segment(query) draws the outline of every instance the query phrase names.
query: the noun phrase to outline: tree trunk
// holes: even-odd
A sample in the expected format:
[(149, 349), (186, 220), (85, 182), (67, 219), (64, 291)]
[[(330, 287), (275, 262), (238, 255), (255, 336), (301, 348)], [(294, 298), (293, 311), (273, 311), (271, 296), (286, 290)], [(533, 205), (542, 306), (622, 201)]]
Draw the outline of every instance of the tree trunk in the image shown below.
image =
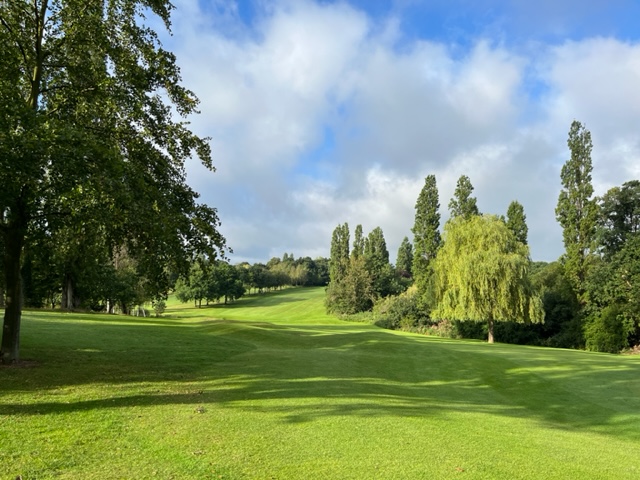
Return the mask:
[(488, 343), (494, 343), (494, 321), (493, 319), (489, 319), (488, 322)]
[(4, 235), (5, 249), (3, 258), (6, 290), (6, 301), (0, 353), (0, 362), (5, 365), (19, 362), (19, 347), (22, 301), (21, 258), (25, 237), (24, 231), (19, 221), (8, 224)]
[(70, 273), (66, 273), (64, 279), (62, 290), (61, 303), (61, 309), (71, 311), (75, 310), (80, 304), (79, 300), (76, 294), (74, 276)]

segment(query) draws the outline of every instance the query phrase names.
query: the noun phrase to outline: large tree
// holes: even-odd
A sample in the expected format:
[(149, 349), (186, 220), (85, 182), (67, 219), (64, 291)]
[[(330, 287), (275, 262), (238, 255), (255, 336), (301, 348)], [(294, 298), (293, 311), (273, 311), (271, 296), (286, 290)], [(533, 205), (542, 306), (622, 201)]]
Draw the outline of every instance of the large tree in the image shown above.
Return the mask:
[(432, 312), (433, 318), (487, 322), (488, 328), (488, 342), (494, 342), (494, 321), (541, 322), (544, 317), (541, 300), (534, 292), (529, 280), (530, 261), (528, 247), (518, 241), (502, 220), (495, 216), (488, 215), (482, 216), (475, 215), (468, 218), (458, 217), (450, 220), (445, 226), (444, 243), (434, 263), (436, 308)]
[(563, 259), (567, 275), (579, 297), (583, 296), (585, 289), (585, 281), (588, 271), (590, 258), (595, 247), (596, 226), (598, 211), (596, 202), (593, 198), (591, 151), (592, 147), (591, 134), (579, 121), (573, 121), (568, 136), (568, 145), (571, 154), (569, 160), (562, 166), (561, 175), (562, 188), (556, 208), (556, 217), (563, 229), (563, 238), (566, 251)]
[(376, 295), (374, 289), (371, 276), (368, 270), (364, 257), (353, 257), (346, 259), (349, 265), (344, 276), (337, 282), (331, 281), (327, 287), (325, 303), (328, 312), (345, 315), (351, 315), (360, 312), (366, 311), (371, 309)]
[(623, 348), (636, 346), (640, 341), (640, 232), (629, 234), (623, 246), (616, 252), (595, 263), (594, 267), (590, 271), (587, 282), (590, 302), (590, 314), (585, 326), (586, 345), (588, 349), (617, 353)]
[(476, 198), (471, 196), (474, 189), (468, 176), (465, 175), (461, 175), (457, 182), (456, 188), (454, 192), (454, 197), (450, 200), (449, 209), (451, 217), (459, 217), (468, 218), (474, 215), (480, 215)]
[(621, 187), (612, 187), (600, 200), (599, 205), (600, 209), (599, 228), (599, 242), (604, 254), (608, 257), (614, 254), (622, 248), (629, 236), (640, 232), (640, 181), (633, 180), (624, 183)]
[(351, 256), (356, 258), (362, 256), (364, 253), (364, 247), (365, 241), (363, 233), (363, 228), (361, 224), (358, 224), (355, 229), (354, 236), (353, 244), (353, 248), (351, 252)]
[(414, 238), (413, 244), (414, 252), (412, 271), (414, 281), (419, 291), (423, 294), (431, 274), (430, 264), (436, 255), (441, 242), (440, 228), (439, 198), (435, 175), (430, 175), (425, 178), (425, 183), (416, 201), (414, 225), (412, 231)]
[(363, 256), (365, 260), (367, 269), (371, 278), (375, 294), (381, 297), (384, 297), (394, 293), (395, 288), (393, 271), (389, 259), (389, 254), (383, 232), (380, 227), (376, 227), (367, 236), (364, 243), (364, 251)]
[(513, 232), (517, 240), (526, 245), (528, 242), (528, 227), (526, 223), (526, 216), (524, 212), (524, 207), (519, 202), (514, 200), (509, 205), (507, 210), (506, 223), (507, 227)]
[(0, 2), (0, 185), (0, 236), (4, 246), (3, 259), (6, 293), (6, 305), (0, 354), (3, 364), (18, 361), (22, 295), (20, 273), (24, 249), (39, 237), (92, 218), (101, 219), (101, 232), (111, 250), (125, 243), (128, 253), (137, 258), (138, 268), (147, 272), (155, 290), (167, 289), (167, 263), (184, 270), (195, 251), (205, 251), (212, 257), (225, 242), (217, 231), (218, 221), (216, 210), (196, 203), (197, 194), (186, 185), (184, 163), (194, 152), (207, 167), (212, 168), (208, 143), (191, 132), (179, 118), (196, 112), (197, 98), (182, 86), (174, 55), (162, 48), (155, 32), (146, 25), (146, 16), (155, 15), (169, 28), (172, 5), (168, 1), (102, 0), (9, 0)]
[(350, 235), (348, 223), (345, 223), (336, 227), (333, 232), (332, 237), (330, 251), (330, 261), (329, 268), (330, 282), (337, 283), (341, 281), (345, 276), (349, 267), (349, 253)]
[(409, 277), (411, 274), (413, 263), (414, 255), (413, 251), (413, 247), (408, 237), (404, 237), (400, 245), (397, 253), (396, 266), (396, 270), (401, 276), (405, 277)]

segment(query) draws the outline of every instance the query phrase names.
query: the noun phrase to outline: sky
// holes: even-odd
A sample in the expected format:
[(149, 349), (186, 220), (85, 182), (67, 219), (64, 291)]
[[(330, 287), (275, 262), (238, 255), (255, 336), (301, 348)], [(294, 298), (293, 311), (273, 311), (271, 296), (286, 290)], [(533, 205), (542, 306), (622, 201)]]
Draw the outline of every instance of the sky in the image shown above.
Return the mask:
[(160, 33), (163, 46), (176, 54), (184, 85), (200, 97), (200, 114), (189, 119), (194, 132), (210, 138), (215, 172), (208, 171), (195, 160), (187, 164), (187, 182), (201, 194), (200, 201), (218, 209), (222, 232), (232, 250), (231, 261), (265, 262), (286, 252), (299, 257), (328, 257), (332, 230), (347, 221), (352, 231), (361, 223), (365, 233), (381, 226), (393, 264), (402, 238), (412, 236), (416, 200), (428, 174), (437, 176), (442, 224), (449, 218), (448, 205), (461, 174), (470, 177), (480, 212), (504, 215), (511, 200), (522, 203), (527, 219), (531, 257), (537, 261), (555, 261), (563, 252), (562, 231), (555, 218), (555, 208), (561, 187), (559, 170), (570, 156), (566, 139), (572, 120), (579, 120), (592, 134), (593, 185), (597, 196), (628, 180), (640, 179), (640, 0), (388, 0), (241, 0), (175, 0), (171, 35)]

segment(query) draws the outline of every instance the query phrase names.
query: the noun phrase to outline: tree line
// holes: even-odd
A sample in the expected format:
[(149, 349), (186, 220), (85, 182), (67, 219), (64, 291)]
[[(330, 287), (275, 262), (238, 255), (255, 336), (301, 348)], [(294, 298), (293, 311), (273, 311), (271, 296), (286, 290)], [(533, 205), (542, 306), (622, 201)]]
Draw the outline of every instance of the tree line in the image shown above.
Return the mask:
[(226, 261), (218, 260), (211, 261), (201, 258), (195, 260), (192, 264), (188, 275), (177, 279), (175, 287), (175, 293), (178, 299), (183, 302), (194, 301), (195, 306), (200, 307), (204, 301), (206, 306), (212, 302), (218, 302), (222, 299), (225, 304), (241, 297), (247, 293), (262, 293), (280, 289), (286, 286), (327, 286), (329, 279), (328, 259), (320, 257), (314, 260), (309, 257), (301, 257), (296, 259), (293, 254), (285, 253), (282, 258), (274, 257), (265, 264), (243, 262), (236, 265), (232, 265)]
[(356, 227), (352, 251), (349, 246), (349, 228), (347, 224), (337, 225), (331, 242), (330, 279), (326, 301), (328, 311), (343, 315), (360, 315), (383, 326), (450, 336), (496, 339), (505, 342), (573, 348), (615, 353), (640, 343), (640, 209), (640, 181), (632, 180), (611, 189), (601, 197), (595, 197), (592, 184), (591, 134), (579, 121), (573, 121), (568, 136), (569, 158), (561, 170), (561, 189), (555, 215), (563, 230), (565, 253), (555, 262), (531, 262), (528, 245), (528, 228), (523, 206), (515, 200), (510, 203), (505, 215), (480, 214), (469, 176), (461, 175), (448, 206), (450, 218), (441, 230), (439, 198), (435, 175), (428, 175), (416, 202), (412, 242), (405, 236), (399, 248), (395, 267), (389, 263), (382, 230), (378, 227), (362, 241), (362, 226)]

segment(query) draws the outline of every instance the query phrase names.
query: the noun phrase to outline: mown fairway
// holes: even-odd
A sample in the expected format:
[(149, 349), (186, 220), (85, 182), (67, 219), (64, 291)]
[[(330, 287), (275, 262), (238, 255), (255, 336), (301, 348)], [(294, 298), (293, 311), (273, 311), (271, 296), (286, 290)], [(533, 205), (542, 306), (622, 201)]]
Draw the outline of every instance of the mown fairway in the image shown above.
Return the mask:
[(32, 312), (25, 312), (22, 342), (23, 367), (0, 368), (0, 478), (131, 479), (135, 478), (382, 479), (631, 479), (640, 478), (640, 358), (432, 338), (386, 331), (372, 326), (341, 322), (322, 313), (323, 289), (294, 289), (270, 295), (249, 297), (228, 308), (220, 306), (198, 310), (172, 304), (162, 319)]

